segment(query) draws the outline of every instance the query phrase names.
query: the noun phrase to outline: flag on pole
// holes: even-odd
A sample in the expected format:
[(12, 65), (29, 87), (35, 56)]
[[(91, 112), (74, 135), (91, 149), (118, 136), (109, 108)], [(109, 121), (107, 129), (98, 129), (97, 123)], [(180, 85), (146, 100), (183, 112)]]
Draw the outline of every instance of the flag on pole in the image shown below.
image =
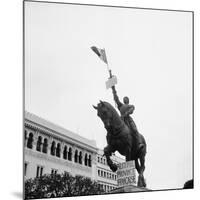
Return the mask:
[(101, 49), (94, 46), (92, 46), (91, 49), (97, 54), (99, 58), (107, 64), (108, 64), (106, 55), (105, 50), (106, 49)]

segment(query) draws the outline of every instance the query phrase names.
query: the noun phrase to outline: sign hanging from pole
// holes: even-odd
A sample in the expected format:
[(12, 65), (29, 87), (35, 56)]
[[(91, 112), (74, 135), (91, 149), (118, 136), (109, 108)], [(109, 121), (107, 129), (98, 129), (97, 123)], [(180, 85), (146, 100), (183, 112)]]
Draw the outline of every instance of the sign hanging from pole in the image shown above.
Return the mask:
[(111, 69), (109, 69), (108, 63), (106, 55), (105, 49), (97, 48), (96, 46), (92, 46), (91, 48), (96, 55), (105, 63), (107, 64), (107, 69), (109, 74), (109, 78), (106, 82), (106, 88), (108, 89), (112, 87), (117, 84), (117, 77), (112, 75)]
[(109, 78), (106, 82), (106, 89), (108, 89), (112, 87), (117, 84), (117, 77), (116, 76), (112, 76), (112, 78)]
[(136, 186), (136, 174), (135, 163), (132, 159), (131, 161), (125, 162), (118, 164), (117, 177), (117, 182), (119, 187), (123, 187), (128, 185), (132, 185)]

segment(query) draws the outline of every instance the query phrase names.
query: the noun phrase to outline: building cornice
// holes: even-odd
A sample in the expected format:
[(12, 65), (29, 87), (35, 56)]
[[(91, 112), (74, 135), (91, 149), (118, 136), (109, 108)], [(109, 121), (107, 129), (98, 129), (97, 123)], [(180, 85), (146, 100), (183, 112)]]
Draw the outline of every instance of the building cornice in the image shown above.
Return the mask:
[(92, 147), (94, 146), (89, 145), (86, 143), (84, 143), (73, 138), (68, 137), (68, 136), (51, 129), (48, 127), (42, 126), (44, 125), (39, 124), (27, 119), (25, 119), (25, 126), (26, 126), (34, 130), (39, 131), (44, 134), (48, 136), (50, 136), (54, 138), (59, 140), (64, 141), (67, 143), (70, 143), (71, 145), (75, 145), (81, 148), (83, 148), (87, 150), (92, 152), (97, 153), (98, 149), (97, 147)]

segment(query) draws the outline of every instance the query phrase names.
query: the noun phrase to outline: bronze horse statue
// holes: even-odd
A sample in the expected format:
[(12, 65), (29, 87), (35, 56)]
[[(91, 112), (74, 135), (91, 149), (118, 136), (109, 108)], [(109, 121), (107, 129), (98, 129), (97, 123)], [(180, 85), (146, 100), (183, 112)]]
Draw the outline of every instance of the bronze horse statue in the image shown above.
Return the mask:
[(104, 101), (100, 101), (97, 106), (92, 106), (97, 110), (97, 114), (99, 118), (100, 117), (104, 124), (104, 126), (107, 131), (107, 135), (106, 137), (107, 141), (107, 145), (104, 149), (104, 154), (106, 157), (107, 163), (112, 171), (115, 172), (117, 169), (117, 165), (113, 163), (110, 157), (115, 151), (119, 151), (118, 152), (126, 157), (126, 161), (134, 160), (136, 169), (139, 175), (138, 177), (138, 181), (137, 185), (140, 187), (146, 187), (145, 179), (144, 178), (143, 173), (145, 169), (146, 142), (144, 138), (140, 133), (141, 140), (144, 144), (142, 149), (138, 149), (136, 139), (132, 129), (129, 128), (121, 118), (118, 113), (110, 103)]

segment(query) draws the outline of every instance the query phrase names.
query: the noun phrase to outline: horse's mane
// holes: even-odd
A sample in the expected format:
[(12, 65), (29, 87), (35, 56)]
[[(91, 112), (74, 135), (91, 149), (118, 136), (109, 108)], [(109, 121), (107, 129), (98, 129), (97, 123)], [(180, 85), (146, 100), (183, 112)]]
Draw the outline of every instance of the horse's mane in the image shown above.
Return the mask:
[(114, 107), (109, 103), (105, 101), (103, 101), (104, 105), (110, 109), (116, 116), (120, 117), (118, 113)]

